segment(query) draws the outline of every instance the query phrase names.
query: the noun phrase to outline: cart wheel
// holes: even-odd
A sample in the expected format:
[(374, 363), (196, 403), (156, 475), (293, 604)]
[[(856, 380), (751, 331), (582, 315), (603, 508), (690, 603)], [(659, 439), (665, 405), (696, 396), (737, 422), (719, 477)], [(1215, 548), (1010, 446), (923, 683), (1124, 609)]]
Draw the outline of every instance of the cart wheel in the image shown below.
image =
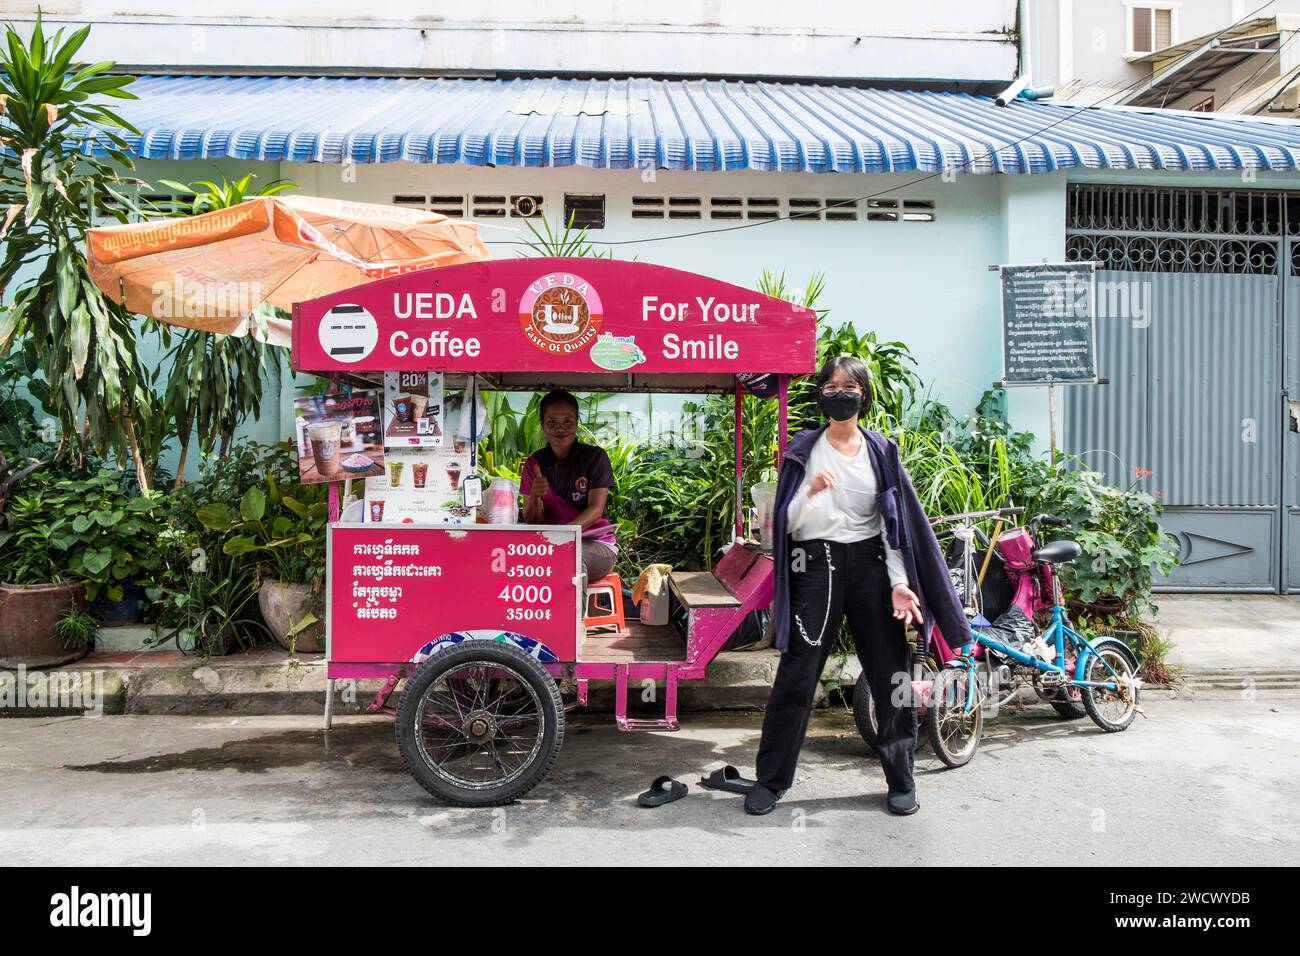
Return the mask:
[[(853, 715), (858, 731), (873, 753), (877, 752), (878, 737), (874, 701), (867, 681), (863, 675), (855, 683), (852, 698)], [(914, 663), (914, 674), (919, 680), (932, 681), (936, 670), (931, 658), (926, 658)], [(920, 752), (928, 746), (929, 742), (925, 735), (918, 732), (915, 751)], [(922, 723), (925, 717), (918, 715), (918, 724)], [(919, 707), (918, 712), (924, 709)]]
[(527, 793), (547, 775), (563, 742), (564, 716), (558, 687), (541, 663), (515, 646), (491, 641), (471, 640), (433, 654), (406, 683), (397, 711), (396, 736), (398, 748), (409, 772), (427, 791), (451, 805), (483, 807), (507, 804)]

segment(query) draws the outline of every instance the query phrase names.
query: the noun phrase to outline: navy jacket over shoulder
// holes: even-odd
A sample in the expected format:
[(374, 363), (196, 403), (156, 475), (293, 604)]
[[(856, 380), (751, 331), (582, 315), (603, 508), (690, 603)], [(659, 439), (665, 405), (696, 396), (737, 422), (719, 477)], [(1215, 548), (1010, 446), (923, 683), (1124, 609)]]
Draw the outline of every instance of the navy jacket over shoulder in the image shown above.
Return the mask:
[[(918, 595), (922, 611), (922, 648), (927, 647), (930, 625), (935, 623), (950, 645), (956, 647), (971, 640), (970, 626), (949, 575), (944, 556), (919, 499), (900, 461), (896, 444), (879, 433), (859, 427), (867, 443), (871, 462), (876, 472), (878, 489), (877, 502), (890, 546), (903, 556), (911, 589)], [(790, 625), (789, 592), (791, 556), (787, 509), (804, 480), (807, 461), (813, 446), (825, 430), (825, 426), (800, 432), (789, 441), (778, 481), (773, 525), (775, 590), (774, 601), (774, 646), (783, 652), (788, 646)]]

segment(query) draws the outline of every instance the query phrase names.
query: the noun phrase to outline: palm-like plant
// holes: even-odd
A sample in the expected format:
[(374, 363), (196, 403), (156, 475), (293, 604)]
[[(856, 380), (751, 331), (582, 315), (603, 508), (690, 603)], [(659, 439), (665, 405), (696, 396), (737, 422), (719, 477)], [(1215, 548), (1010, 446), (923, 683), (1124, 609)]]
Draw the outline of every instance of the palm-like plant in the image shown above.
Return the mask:
[(554, 228), (546, 217), (538, 217), (542, 227), (535, 226), (533, 218), (523, 219), (533, 238), (523, 243), (530, 252), (519, 252), (523, 256), (613, 258), (613, 251), (608, 249), (603, 252), (597, 251), (595, 244), (589, 240), (587, 226), (574, 228), (575, 213), (571, 212), (568, 220), (561, 229), (557, 224)]
[(235, 206), (249, 199), (272, 196), (286, 190), (296, 188), (298, 184), (286, 179), (277, 179), (258, 189), (251, 189), (252, 180), (257, 179), (256, 175), (250, 173), (233, 182), (223, 175), (220, 182), (205, 180), (184, 183), (167, 179), (158, 180), (159, 184), (171, 190), (176, 195), (175, 199), (162, 204), (166, 212), (173, 215), (190, 216)]
[[(120, 170), (134, 169), (119, 130), (139, 132), (98, 98), (135, 99), (127, 89), (133, 77), (109, 75), (112, 62), (83, 65), (74, 61), (90, 30), (86, 26), (65, 38), (62, 29), (47, 39), (39, 16), (26, 43), (12, 25), (6, 26), (0, 66), (0, 235), (6, 240), (0, 265), (0, 298), (22, 268), (35, 266), (39, 271), (20, 285), (0, 318), (0, 355), (21, 337), (35, 341), (52, 408), (79, 450), (89, 443), (100, 455), (115, 454), (121, 462), (134, 456), (141, 485), (148, 488), (134, 423), (158, 403), (139, 365), (132, 316), (98, 290), (85, 271), (84, 241), (94, 215), (107, 211), (124, 222), (128, 210), (137, 210)], [(92, 142), (103, 147), (111, 162), (86, 154)]]

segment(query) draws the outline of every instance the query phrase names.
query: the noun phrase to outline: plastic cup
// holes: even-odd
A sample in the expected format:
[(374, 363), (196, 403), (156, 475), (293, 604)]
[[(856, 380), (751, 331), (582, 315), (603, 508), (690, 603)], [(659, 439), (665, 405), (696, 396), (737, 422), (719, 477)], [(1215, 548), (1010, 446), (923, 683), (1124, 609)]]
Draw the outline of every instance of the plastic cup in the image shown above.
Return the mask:
[(316, 470), (320, 476), (334, 476), (340, 471), (340, 455), (342, 432), (342, 424), (339, 420), (310, 422), (307, 427), (308, 437)]

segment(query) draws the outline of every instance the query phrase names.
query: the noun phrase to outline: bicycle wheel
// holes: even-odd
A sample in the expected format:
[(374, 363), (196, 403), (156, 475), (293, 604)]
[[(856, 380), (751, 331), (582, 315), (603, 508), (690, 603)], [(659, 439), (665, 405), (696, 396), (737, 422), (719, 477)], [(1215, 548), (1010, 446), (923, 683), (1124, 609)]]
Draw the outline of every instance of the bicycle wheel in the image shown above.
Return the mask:
[(982, 731), (983, 713), (979, 701), (971, 708), (967, 709), (968, 687), (973, 674), (965, 668), (951, 667), (939, 671), (935, 678), (926, 716), (927, 735), (936, 755), (950, 768), (957, 768), (969, 763), (978, 749)]
[(1094, 653), (1089, 655), (1083, 679), (1090, 682), (1118, 683), (1118, 688), (1114, 690), (1097, 687), (1084, 687), (1080, 689), (1084, 706), (1090, 718), (1105, 732), (1117, 732), (1125, 730), (1133, 721), (1137, 713), (1139, 689), (1136, 679), (1136, 667), (1130, 652), (1111, 641), (1094, 646)]
[(432, 655), (407, 682), (399, 702), (395, 732), (399, 751), (410, 773), (428, 792), (452, 805), (485, 807), (506, 804), (526, 794), (546, 776), (562, 745), (564, 726), (562, 703), (555, 681), (536, 659), (514, 646), (494, 641), (467, 641)]
[[(874, 701), (866, 677), (861, 675), (853, 687), (852, 704), (854, 720), (860, 734), (874, 754), (877, 750), (878, 735)], [(918, 681), (932, 681), (936, 670), (933, 660), (928, 658), (914, 662), (914, 675)], [(915, 752), (921, 752), (929, 743), (927, 738), (920, 730), (919, 721)]]
[(1082, 701), (1082, 695), (1079, 688), (1067, 685), (1055, 688), (1049, 692), (1044, 690), (1042, 680), (1042, 672), (1035, 671), (1034, 678), (1034, 689), (1040, 699), (1045, 701), (1063, 718), (1071, 720), (1081, 719), (1088, 715)]

